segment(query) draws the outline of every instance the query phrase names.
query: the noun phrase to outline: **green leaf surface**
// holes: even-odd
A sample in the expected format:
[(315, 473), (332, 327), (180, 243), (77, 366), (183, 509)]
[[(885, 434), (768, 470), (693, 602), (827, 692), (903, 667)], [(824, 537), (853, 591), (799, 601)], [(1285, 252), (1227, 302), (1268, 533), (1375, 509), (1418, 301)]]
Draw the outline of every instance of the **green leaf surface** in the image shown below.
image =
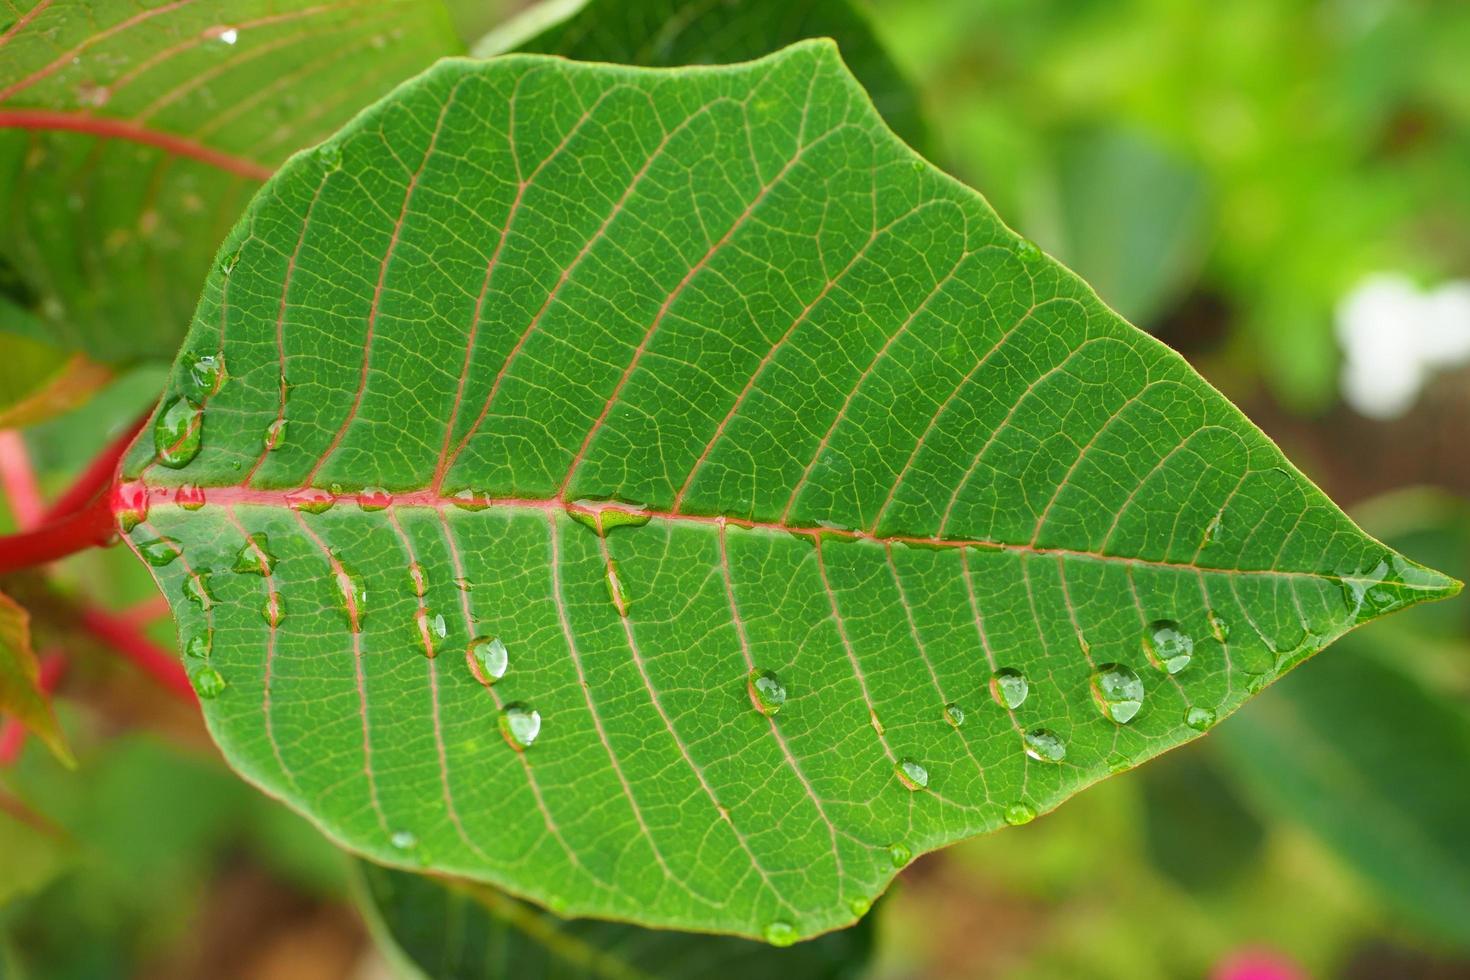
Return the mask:
[(19, 278), (4, 291), (32, 315), (26, 319), (0, 306), (0, 331), (27, 334), (112, 362), (173, 355), (199, 296), (199, 286), (217, 246), (260, 184), (288, 155), (331, 134), (357, 111), (440, 56), (461, 50), (441, 6), (429, 0), (266, 0), (99, 4), (85, 0), (20, 0), (0, 22), (0, 259)]
[(359, 903), (380, 945), (394, 953), (410, 974), (436, 980), (495, 980), (509, 976), (525, 980), (596, 978), (611, 980), (670, 980), (713, 977), (782, 977), (791, 980), (833, 980), (860, 975), (871, 953), (873, 932), (871, 916), (855, 926), (785, 950), (743, 939), (644, 929), (624, 923), (562, 918), (482, 885), (430, 877), (358, 861)]
[(889, 133), (830, 42), (806, 42), (745, 66), (647, 71), (533, 56), (442, 62), (274, 177), (224, 244), (153, 429), (125, 459), (118, 516), (170, 599), (214, 735), (239, 771), (315, 819), (332, 838), (379, 861), (480, 879), (571, 914), (744, 935), (809, 936), (850, 923), (914, 855), (1045, 812), (1088, 784), (1183, 742), (1360, 620), (1452, 591), (1455, 585), (1366, 537), (1176, 355), (1114, 316), (1081, 281), (1006, 229), (978, 195), (928, 165)]
[(515, 52), (555, 54), (578, 60), (655, 67), (724, 64), (747, 61), (803, 39), (827, 37), (836, 41), (845, 61), (890, 127), (912, 146), (926, 151), (932, 139), (914, 88), (891, 59), (855, 0), (645, 0), (542, 0), (484, 37), (473, 48), (477, 58)]

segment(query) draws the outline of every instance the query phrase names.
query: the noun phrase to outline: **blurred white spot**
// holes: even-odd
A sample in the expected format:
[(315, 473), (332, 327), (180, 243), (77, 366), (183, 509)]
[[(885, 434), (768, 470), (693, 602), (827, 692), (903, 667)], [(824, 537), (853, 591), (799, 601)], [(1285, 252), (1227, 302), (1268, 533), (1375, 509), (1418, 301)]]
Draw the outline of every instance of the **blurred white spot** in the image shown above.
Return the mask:
[(1433, 370), (1470, 363), (1470, 280), (1456, 280), (1429, 291), (1420, 290), (1408, 277), (1398, 274), (1375, 274), (1364, 279), (1338, 304), (1337, 333), (1344, 356), (1341, 386), (1344, 399), (1358, 412), (1369, 417), (1384, 419), (1399, 417), (1412, 406)]
[(227, 45), (231, 45), (235, 44), (238, 38), (238, 31), (234, 28), (229, 28), (220, 32), (218, 36), (221, 41)]

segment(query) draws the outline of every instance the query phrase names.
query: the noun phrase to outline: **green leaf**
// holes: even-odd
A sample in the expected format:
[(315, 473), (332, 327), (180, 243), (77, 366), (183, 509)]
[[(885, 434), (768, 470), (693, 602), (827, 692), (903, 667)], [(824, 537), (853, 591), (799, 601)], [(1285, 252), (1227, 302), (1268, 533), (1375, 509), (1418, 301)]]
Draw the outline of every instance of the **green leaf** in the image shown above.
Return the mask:
[(719, 976), (777, 976), (799, 980), (859, 976), (871, 953), (873, 932), (871, 916), (850, 928), (786, 950), (733, 937), (646, 930), (629, 924), (562, 918), (482, 885), (398, 871), (358, 861), (359, 903), (379, 943), (407, 965), (406, 973), (429, 978), (568, 978), (572, 977), (665, 980)]
[(288, 155), (329, 135), (355, 112), (441, 55), (460, 51), (443, 9), (428, 0), (401, 0), (369, 5), (302, 0), (101, 5), (83, 0), (22, 0), (0, 32), (5, 81), (0, 82), (0, 228), (0, 266), (12, 266), (21, 279), (5, 291), (25, 301), (40, 327), (6, 316), (0, 329), (79, 349), (106, 363), (173, 354), (198, 297), (198, 287), (221, 237), (262, 182)]
[(932, 138), (914, 88), (890, 58), (862, 10), (851, 0), (745, 0), (739, 4), (706, 0), (542, 0), (484, 37), (473, 49), (477, 58), (515, 52), (555, 54), (578, 60), (655, 67), (725, 64), (750, 60), (802, 39), (827, 37), (836, 41), (847, 64), (890, 127), (911, 145), (925, 151)]
[(74, 764), (63, 733), (56, 720), (47, 696), (40, 686), (40, 670), (31, 642), (28, 611), (4, 593), (0, 593), (0, 712), (12, 715), (41, 738), (58, 758), (69, 765)]
[[(848, 924), (914, 855), (1042, 813), (1094, 781), (1181, 743), (1362, 619), (1453, 591), (1455, 585), (1366, 537), (1179, 357), (1111, 314), (1084, 284), (1004, 227), (979, 196), (926, 164), (889, 133), (830, 42), (808, 42), (734, 68), (642, 70), (531, 56), (440, 63), (274, 178), (226, 241), (152, 431), (126, 457), (119, 516), (172, 602), (214, 735), (239, 771), (312, 817), (337, 841), (376, 860), (481, 880), (572, 914), (759, 937), (774, 929), (805, 937)], [(1143, 686), (1142, 703), (1098, 711), (1090, 675), (1112, 663), (1113, 692)]]

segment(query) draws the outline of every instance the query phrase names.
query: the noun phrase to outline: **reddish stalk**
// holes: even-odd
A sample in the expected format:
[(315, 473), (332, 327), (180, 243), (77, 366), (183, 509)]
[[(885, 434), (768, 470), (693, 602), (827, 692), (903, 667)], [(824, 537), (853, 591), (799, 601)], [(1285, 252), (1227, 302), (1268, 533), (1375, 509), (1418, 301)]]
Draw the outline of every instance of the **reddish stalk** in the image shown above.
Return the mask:
[(51, 521), (81, 509), (97, 495), (112, 486), (121, 458), (151, 414), (151, 408), (139, 416), (96, 456), (73, 484), (45, 513), (44, 520)]
[(82, 609), (78, 622), (86, 631), (112, 648), (166, 690), (188, 704), (194, 704), (196, 699), (192, 686), (183, 668), (172, 653), (150, 640), (127, 618), (95, 608)]
[(17, 526), (23, 530), (28, 530), (40, 522), (44, 509), (43, 499), (32, 468), (27, 447), (21, 434), (14, 430), (0, 430), (0, 480), (9, 503)]
[[(17, 718), (5, 718), (0, 727), (0, 766), (12, 765), (19, 755), (28, 733), (26, 728)], [(66, 673), (69, 663), (65, 654), (59, 651), (54, 651), (42, 656), (39, 666), (37, 685), (41, 693), (51, 694)]]

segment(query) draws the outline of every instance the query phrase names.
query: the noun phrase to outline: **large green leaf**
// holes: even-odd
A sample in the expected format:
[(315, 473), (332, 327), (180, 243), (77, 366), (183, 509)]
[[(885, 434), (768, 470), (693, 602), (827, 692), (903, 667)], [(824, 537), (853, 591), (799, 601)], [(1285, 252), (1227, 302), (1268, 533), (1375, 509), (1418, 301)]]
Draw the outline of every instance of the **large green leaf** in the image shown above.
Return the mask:
[(777, 976), (791, 980), (833, 980), (860, 975), (872, 950), (872, 916), (855, 926), (786, 951), (743, 939), (644, 929), (629, 924), (580, 919), (564, 919), (481, 885), (430, 877), (359, 862), (360, 904), (380, 943), (403, 963), (406, 973), (436, 980), (493, 980), (510, 977), (526, 980), (590, 978), (613, 980), (676, 980), (682, 978)]
[(543, 0), (487, 35), (473, 48), (476, 56), (487, 57), (512, 51), (555, 54), (579, 60), (656, 67), (732, 63), (753, 59), (801, 39), (827, 37), (837, 41), (844, 59), (890, 127), (913, 146), (925, 150), (931, 137), (915, 92), (879, 41), (856, 0), (625, 0)]
[(1364, 535), (1176, 355), (1114, 316), (1083, 283), (1004, 227), (979, 196), (923, 162), (889, 133), (829, 42), (807, 42), (746, 66), (647, 71), (532, 56), (441, 63), (276, 175), (223, 245), (153, 431), (128, 453), (117, 505), (130, 544), (151, 563), (174, 608), (214, 735), (240, 772), (311, 816), (336, 840), (375, 859), (488, 881), (564, 912), (786, 940), (848, 924), (915, 854), (1034, 816), (1099, 778), (1184, 742), (1357, 622), (1455, 588)]
[(185, 0), (148, 4), (78, 0), (20, 0), (0, 27), (0, 267), (12, 267), (18, 281), (5, 283), (5, 292), (36, 318), (23, 318), (0, 302), (0, 330), (32, 334), (108, 361), (174, 354), (219, 241), (260, 184), (288, 155), (331, 134), (354, 113), (440, 56), (460, 50), (443, 9), (431, 0), (366, 3), (355, 0)]

